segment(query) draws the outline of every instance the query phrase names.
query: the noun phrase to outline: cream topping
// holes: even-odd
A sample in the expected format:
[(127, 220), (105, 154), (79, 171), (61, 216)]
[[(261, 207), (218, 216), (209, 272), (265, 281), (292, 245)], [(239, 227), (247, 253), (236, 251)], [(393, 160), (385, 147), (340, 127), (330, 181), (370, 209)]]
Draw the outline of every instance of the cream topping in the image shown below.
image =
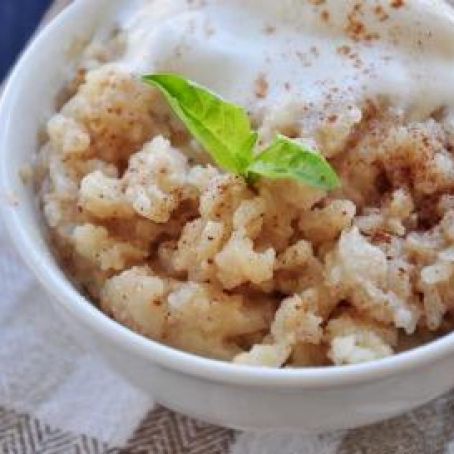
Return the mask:
[(209, 87), (229, 99), (244, 105), (253, 111), (270, 107), (285, 99), (300, 100), (309, 105), (322, 105), (328, 102), (359, 102), (379, 96), (389, 98), (395, 106), (406, 110), (413, 117), (425, 116), (443, 105), (454, 105), (454, 9), (444, 0), (366, 0), (360, 1), (312, 0), (134, 0), (129, 2), (121, 24), (126, 33), (127, 49), (122, 63), (136, 73), (163, 72), (180, 73)]

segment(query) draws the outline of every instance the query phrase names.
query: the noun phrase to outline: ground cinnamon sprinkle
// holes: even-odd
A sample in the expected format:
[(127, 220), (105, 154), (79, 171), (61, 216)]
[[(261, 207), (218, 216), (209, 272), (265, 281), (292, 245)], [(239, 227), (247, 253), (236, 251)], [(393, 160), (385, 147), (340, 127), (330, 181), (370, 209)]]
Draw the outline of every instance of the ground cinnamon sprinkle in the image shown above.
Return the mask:
[(351, 47), (347, 45), (344, 45), (337, 48), (337, 53), (341, 55), (349, 55), (351, 52)]
[(345, 30), (347, 34), (352, 40), (357, 41), (373, 41), (379, 39), (379, 35), (375, 32), (369, 32), (366, 27), (362, 19), (364, 15), (363, 7), (363, 3), (358, 2), (354, 4), (354, 5), (351, 11), (347, 17), (347, 24)]
[(266, 97), (268, 93), (269, 85), (264, 74), (260, 74), (255, 83), (255, 94), (257, 98), (261, 98), (262, 99)]
[(405, 0), (392, 0), (391, 3), (391, 7), (396, 8), (401, 8), (401, 7), (405, 6)]
[(389, 15), (381, 5), (379, 5), (375, 7), (374, 12), (375, 14), (381, 22), (382, 22), (386, 21), (389, 17)]
[(371, 239), (373, 243), (391, 243), (392, 239), (392, 236), (388, 233), (380, 230), (375, 232)]
[(321, 17), (322, 21), (327, 22), (330, 20), (330, 15), (329, 11), (325, 10), (324, 9), (321, 13)]

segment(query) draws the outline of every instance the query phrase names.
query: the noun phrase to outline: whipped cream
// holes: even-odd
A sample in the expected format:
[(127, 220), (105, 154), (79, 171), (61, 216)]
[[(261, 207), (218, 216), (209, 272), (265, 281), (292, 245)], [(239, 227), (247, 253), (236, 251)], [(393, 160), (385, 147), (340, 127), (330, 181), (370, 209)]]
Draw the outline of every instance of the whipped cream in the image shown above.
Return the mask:
[(298, 100), (310, 106), (321, 106), (330, 102), (362, 102), (368, 98), (385, 97), (414, 118), (423, 117), (442, 106), (454, 105), (454, 8), (443, 0), (377, 0), (371, 1), (305, 0), (131, 0), (120, 27), (125, 31), (127, 47), (121, 63), (136, 73), (173, 72), (181, 74), (211, 88), (228, 99), (244, 105), (253, 112), (271, 107), (285, 99)]

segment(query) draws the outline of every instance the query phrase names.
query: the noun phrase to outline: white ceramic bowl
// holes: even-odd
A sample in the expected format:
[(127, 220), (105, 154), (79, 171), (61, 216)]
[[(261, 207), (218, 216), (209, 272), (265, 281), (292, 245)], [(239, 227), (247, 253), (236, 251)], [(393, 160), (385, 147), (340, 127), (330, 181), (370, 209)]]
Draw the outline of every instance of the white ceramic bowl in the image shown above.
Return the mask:
[(170, 408), (212, 423), (235, 428), (268, 430), (275, 429), (311, 432), (353, 427), (374, 422), (403, 412), (426, 402), (451, 388), (454, 381), (454, 334), (408, 352), (375, 362), (356, 366), (286, 370), (274, 370), (244, 367), (206, 359), (181, 352), (144, 338), (111, 320), (77, 292), (61, 271), (46, 243), (41, 220), (33, 191), (21, 182), (19, 171), (25, 164), (30, 163), (38, 147), (38, 133), (52, 112), (55, 95), (63, 84), (71, 67), (66, 50), (74, 40), (90, 34), (93, 30), (110, 20), (112, 9), (131, 4), (131, 0), (78, 0), (39, 35), (24, 55), (12, 74), (2, 100), (0, 111), (0, 170), (1, 202), (4, 219), (17, 249), (52, 296), (48, 299), (66, 321), (64, 328), (74, 332), (75, 337), (130, 381), (154, 396), (157, 401)]

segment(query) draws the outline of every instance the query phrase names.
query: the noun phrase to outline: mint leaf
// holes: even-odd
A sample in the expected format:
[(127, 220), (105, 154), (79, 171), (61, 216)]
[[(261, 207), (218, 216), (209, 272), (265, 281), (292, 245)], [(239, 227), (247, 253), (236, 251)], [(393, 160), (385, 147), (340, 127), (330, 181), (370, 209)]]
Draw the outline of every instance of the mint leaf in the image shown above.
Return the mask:
[(173, 74), (144, 75), (143, 81), (158, 88), (165, 96), (173, 110), (184, 123), (192, 134), (212, 157), (219, 167), (242, 176), (253, 158), (253, 150), (257, 141), (257, 134), (252, 129), (248, 115), (244, 109), (223, 100), (211, 92), (195, 83)]
[(314, 187), (326, 190), (332, 190), (340, 186), (340, 181), (335, 172), (330, 165), (321, 154), (310, 149), (295, 141), (279, 135), (271, 146), (260, 154), (255, 159), (249, 166), (247, 170), (252, 176), (253, 179), (256, 175), (273, 179), (292, 179), (308, 185)]
[(311, 186), (326, 190), (331, 190), (341, 185), (335, 172), (322, 155), (286, 137), (279, 135), (271, 146), (256, 157), (253, 152), (259, 135), (252, 130), (251, 124), (245, 109), (225, 101), (207, 89), (178, 75), (170, 74), (145, 75), (142, 79), (147, 84), (157, 87), (164, 95), (172, 108), (193, 135), (213, 158), (218, 166), (237, 175), (242, 175), (251, 185), (260, 177), (275, 179), (292, 179)]

